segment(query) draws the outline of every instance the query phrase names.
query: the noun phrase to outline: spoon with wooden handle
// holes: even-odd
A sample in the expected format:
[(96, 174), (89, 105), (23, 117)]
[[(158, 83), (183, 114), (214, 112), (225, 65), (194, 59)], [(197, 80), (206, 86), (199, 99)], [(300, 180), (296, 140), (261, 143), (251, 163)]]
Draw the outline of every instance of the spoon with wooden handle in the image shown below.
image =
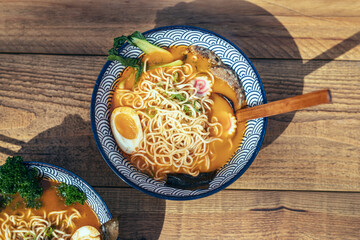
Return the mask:
[(312, 92), (305, 94), (276, 101), (269, 103), (264, 104), (253, 107), (251, 107), (235, 110), (233, 102), (228, 98), (222, 94), (218, 94), (226, 100), (233, 109), (235, 113), (238, 122), (244, 122), (248, 120), (266, 117), (280, 114), (290, 112), (317, 105), (331, 102), (331, 94), (329, 89), (320, 90)]

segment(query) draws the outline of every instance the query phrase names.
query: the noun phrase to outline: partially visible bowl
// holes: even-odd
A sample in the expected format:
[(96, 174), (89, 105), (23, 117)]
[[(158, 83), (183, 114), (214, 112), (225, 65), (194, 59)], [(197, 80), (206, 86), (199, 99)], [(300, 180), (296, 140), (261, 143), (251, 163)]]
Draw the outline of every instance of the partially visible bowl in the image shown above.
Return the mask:
[[(101, 154), (108, 165), (119, 177), (131, 186), (141, 191), (153, 196), (165, 199), (178, 200), (187, 200), (199, 198), (211, 195), (227, 187), (241, 176), (251, 164), (255, 158), (261, 146), (264, 136), (266, 127), (267, 119), (264, 118), (248, 121), (243, 141), (237, 151), (225, 166), (218, 171), (213, 181), (211, 181), (208, 189), (186, 190), (164, 186), (164, 182), (156, 181), (147, 175), (140, 172), (131, 164), (126, 160), (119, 150), (111, 131), (109, 120), (110, 115), (109, 104), (113, 94), (112, 88), (115, 81), (125, 67), (117, 61), (111, 62), (107, 61), (100, 73), (94, 87), (91, 104), (91, 120), (92, 128), (95, 140)], [(241, 81), (245, 91), (246, 99), (248, 105), (253, 106), (266, 103), (266, 98), (263, 86), (259, 76), (251, 62), (240, 49), (228, 40), (221, 36), (208, 30), (187, 26), (171, 26), (158, 28), (145, 32), (144, 35), (148, 41), (158, 46), (165, 47), (177, 45), (198, 45), (209, 49), (217, 54), (225, 64), (232, 68), (237, 74)], [(142, 54), (141, 50), (126, 43), (120, 50), (120, 54), (129, 57), (137, 57)]]
[(111, 213), (105, 203), (96, 191), (88, 184), (82, 179), (73, 173), (60, 167), (51, 164), (39, 162), (23, 162), (30, 168), (36, 168), (38, 171), (38, 176), (42, 178), (46, 178), (52, 180), (53, 180), (75, 186), (85, 193), (87, 197), (86, 201), (91, 208), (97, 216), (101, 225), (112, 219)]

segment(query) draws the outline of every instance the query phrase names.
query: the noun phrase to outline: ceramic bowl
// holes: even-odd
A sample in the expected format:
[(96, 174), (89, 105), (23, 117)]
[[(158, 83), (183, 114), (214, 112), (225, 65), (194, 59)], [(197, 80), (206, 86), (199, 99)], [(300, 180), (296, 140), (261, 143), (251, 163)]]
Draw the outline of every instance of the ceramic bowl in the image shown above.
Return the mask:
[(100, 223), (103, 224), (112, 219), (111, 213), (105, 203), (96, 191), (88, 184), (82, 179), (73, 173), (67, 170), (57, 166), (51, 164), (39, 162), (24, 162), (30, 168), (36, 168), (38, 171), (38, 176), (42, 178), (46, 178), (52, 180), (65, 183), (69, 185), (73, 185), (75, 186), (85, 193), (87, 197), (86, 201), (98, 217)]
[[(215, 178), (210, 183), (208, 189), (188, 190), (179, 189), (165, 186), (165, 182), (157, 181), (146, 175), (140, 172), (131, 164), (126, 160), (119, 150), (111, 132), (109, 120), (110, 115), (109, 108), (109, 102), (113, 94), (113, 84), (119, 75), (125, 67), (116, 61), (107, 61), (100, 73), (94, 87), (91, 104), (91, 120), (92, 128), (95, 140), (101, 154), (108, 165), (121, 179), (134, 188), (155, 197), (174, 200), (189, 200), (208, 196), (217, 192), (227, 187), (241, 176), (248, 168), (255, 158), (261, 146), (264, 136), (266, 127), (267, 119), (264, 118), (248, 121), (242, 144), (226, 165), (218, 171)], [(244, 88), (248, 106), (254, 106), (266, 103), (266, 97), (262, 83), (258, 74), (251, 62), (239, 48), (228, 40), (221, 36), (208, 30), (187, 26), (170, 26), (158, 28), (145, 32), (144, 35), (149, 42), (161, 47), (167, 47), (177, 45), (197, 45), (205, 47), (216, 53), (221, 58), (223, 62), (234, 70), (237, 74)], [(121, 55), (128, 57), (137, 57), (143, 52), (136, 47), (126, 44), (119, 50)]]

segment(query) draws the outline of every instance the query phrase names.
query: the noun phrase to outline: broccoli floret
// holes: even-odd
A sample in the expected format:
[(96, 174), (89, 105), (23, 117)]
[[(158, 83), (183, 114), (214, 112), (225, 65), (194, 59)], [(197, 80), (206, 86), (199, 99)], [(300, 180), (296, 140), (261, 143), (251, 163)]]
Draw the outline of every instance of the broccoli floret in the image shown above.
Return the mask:
[(65, 183), (61, 183), (57, 188), (59, 195), (65, 199), (65, 205), (67, 206), (72, 204), (78, 202), (81, 204), (84, 204), (85, 200), (87, 199), (86, 194), (73, 185), (69, 185)]
[(23, 159), (19, 156), (14, 157), (8, 157), (5, 164), (0, 167), (0, 193), (5, 196), (12, 195), (19, 193), (26, 203), (26, 208), (40, 208), (41, 206), (40, 198), (44, 190), (40, 186), (39, 181), (37, 177), (37, 171), (34, 169), (30, 169), (26, 167), (23, 163)]

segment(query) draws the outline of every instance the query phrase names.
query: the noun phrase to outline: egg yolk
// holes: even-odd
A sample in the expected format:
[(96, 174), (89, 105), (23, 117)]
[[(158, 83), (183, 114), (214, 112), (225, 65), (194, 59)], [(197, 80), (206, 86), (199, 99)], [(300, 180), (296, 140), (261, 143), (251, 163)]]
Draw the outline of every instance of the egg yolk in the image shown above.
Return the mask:
[(114, 120), (117, 131), (125, 138), (130, 139), (134, 139), (136, 138), (138, 133), (138, 129), (136, 124), (133, 118), (127, 114), (121, 113), (120, 113), (116, 115)]

